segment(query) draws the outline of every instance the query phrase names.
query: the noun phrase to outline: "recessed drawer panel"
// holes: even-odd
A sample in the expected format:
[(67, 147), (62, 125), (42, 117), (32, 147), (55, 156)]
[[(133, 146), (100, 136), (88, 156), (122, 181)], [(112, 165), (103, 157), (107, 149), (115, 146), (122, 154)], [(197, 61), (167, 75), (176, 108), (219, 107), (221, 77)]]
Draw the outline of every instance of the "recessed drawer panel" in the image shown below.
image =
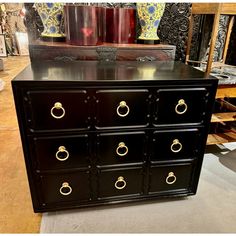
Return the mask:
[(56, 91), (29, 91), (28, 95), (30, 103), (30, 113), (31, 115), (28, 119), (29, 125), (32, 129), (39, 130), (44, 130), (67, 129), (84, 129), (88, 127), (88, 106), (87, 95), (85, 90), (68, 91)]
[(130, 127), (144, 127), (148, 125), (148, 113), (149, 109), (148, 96), (148, 90), (100, 90), (96, 92), (97, 101), (96, 116), (96, 128), (106, 128), (113, 127), (111, 128)]
[(204, 116), (206, 112), (207, 96), (207, 92), (206, 88), (188, 88), (184, 89), (161, 89), (157, 91), (158, 97), (155, 108), (155, 114), (154, 125), (160, 125), (167, 124), (165, 125), (184, 124), (188, 123), (195, 124), (202, 123), (204, 119)]
[(41, 183), (41, 189), (42, 199), (43, 203), (47, 204), (52, 203), (59, 203), (73, 201), (88, 201), (90, 198), (90, 193), (89, 172), (88, 171), (78, 172), (63, 174), (40, 175)]
[(33, 160), (36, 164), (36, 168), (42, 170), (65, 169), (67, 168), (86, 167), (89, 165), (89, 152), (88, 147), (89, 143), (88, 139), (88, 135), (78, 135), (74, 136), (38, 137), (33, 137), (31, 141), (34, 144), (30, 146), (34, 148), (34, 153), (33, 157), (37, 158)]
[(162, 192), (175, 190), (184, 191), (188, 191), (191, 183), (192, 171), (193, 167), (192, 163), (186, 163), (182, 164), (176, 164), (166, 165), (152, 166), (150, 169), (150, 178), (149, 189), (149, 193)]
[(97, 137), (98, 165), (110, 165), (119, 164), (134, 163), (143, 162), (146, 157), (145, 136), (145, 132), (129, 132), (125, 133), (109, 133), (99, 134)]
[(162, 161), (173, 160), (190, 159), (196, 157), (198, 151), (200, 147), (201, 135), (201, 133), (199, 129), (195, 128), (195, 129), (170, 130), (159, 131), (155, 131), (153, 135), (153, 152), (151, 156), (151, 161)]
[(139, 195), (142, 194), (143, 188), (142, 190), (143, 182), (143, 169), (139, 167), (136, 168), (112, 169), (101, 170), (99, 176), (99, 183), (98, 188), (99, 198), (108, 198), (110, 197), (115, 198), (125, 196)]

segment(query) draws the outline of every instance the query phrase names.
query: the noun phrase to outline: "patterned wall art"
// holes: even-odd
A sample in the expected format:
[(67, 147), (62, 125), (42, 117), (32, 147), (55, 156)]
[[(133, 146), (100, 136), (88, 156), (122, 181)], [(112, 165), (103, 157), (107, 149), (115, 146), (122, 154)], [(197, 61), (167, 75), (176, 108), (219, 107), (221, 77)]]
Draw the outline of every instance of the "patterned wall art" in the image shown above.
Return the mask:
[[(188, 35), (189, 23), (189, 19), (191, 12), (190, 13), (191, 7), (191, 3), (166, 3), (165, 11), (161, 20), (160, 25), (158, 30), (158, 34), (162, 42), (174, 45), (176, 45), (176, 60), (184, 61), (185, 59), (186, 43)], [(198, 35), (200, 24), (200, 17), (196, 16), (194, 22), (193, 39), (192, 44), (192, 48), (191, 50), (192, 56), (196, 55), (198, 50), (198, 41), (196, 35)]]

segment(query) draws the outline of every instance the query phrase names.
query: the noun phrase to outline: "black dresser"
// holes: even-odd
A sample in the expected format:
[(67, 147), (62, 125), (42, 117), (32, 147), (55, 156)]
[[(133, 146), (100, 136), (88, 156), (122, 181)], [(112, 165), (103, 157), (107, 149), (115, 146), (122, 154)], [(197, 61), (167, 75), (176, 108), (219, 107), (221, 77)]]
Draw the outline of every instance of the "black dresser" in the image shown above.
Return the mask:
[(24, 154), (34, 211), (40, 212), (96, 205), (153, 199), (163, 197), (185, 196), (192, 195), (196, 193), (213, 105), (217, 86), (217, 79), (211, 78), (205, 79), (203, 73), (187, 65), (177, 62), (103, 62), (93, 61), (61, 62), (45, 61), (38, 63), (33, 63), (29, 66), (12, 81), (14, 95)]

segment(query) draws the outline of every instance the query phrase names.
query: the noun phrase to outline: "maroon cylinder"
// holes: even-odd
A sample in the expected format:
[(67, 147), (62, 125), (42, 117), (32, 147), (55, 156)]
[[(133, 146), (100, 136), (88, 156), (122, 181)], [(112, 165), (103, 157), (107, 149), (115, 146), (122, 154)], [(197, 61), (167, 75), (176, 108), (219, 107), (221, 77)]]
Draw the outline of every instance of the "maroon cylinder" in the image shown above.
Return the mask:
[(136, 38), (136, 9), (128, 8), (105, 8), (105, 20), (104, 25), (105, 23), (104, 40), (105, 42), (116, 43), (134, 43)]
[(65, 22), (65, 27), (66, 39), (67, 43), (74, 45), (87, 46), (97, 45), (102, 43), (103, 39), (103, 8), (99, 7), (91, 6), (81, 6), (70, 4), (66, 4), (64, 8)]

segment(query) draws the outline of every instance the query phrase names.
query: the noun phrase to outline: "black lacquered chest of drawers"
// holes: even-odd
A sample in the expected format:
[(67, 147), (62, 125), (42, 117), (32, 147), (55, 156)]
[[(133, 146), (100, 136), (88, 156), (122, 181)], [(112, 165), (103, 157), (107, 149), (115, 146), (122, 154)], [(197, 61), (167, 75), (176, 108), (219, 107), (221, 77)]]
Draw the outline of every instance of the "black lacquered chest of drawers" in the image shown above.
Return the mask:
[(33, 205), (35, 212), (40, 212), (96, 205), (153, 199), (163, 197), (186, 196), (195, 194), (197, 189), (212, 110), (217, 86), (217, 80), (213, 78), (205, 78), (203, 73), (191, 67), (178, 62), (113, 62), (81, 61), (64, 63), (48, 61), (48, 62), (33, 63), (14, 79), (12, 83), (25, 160)]

